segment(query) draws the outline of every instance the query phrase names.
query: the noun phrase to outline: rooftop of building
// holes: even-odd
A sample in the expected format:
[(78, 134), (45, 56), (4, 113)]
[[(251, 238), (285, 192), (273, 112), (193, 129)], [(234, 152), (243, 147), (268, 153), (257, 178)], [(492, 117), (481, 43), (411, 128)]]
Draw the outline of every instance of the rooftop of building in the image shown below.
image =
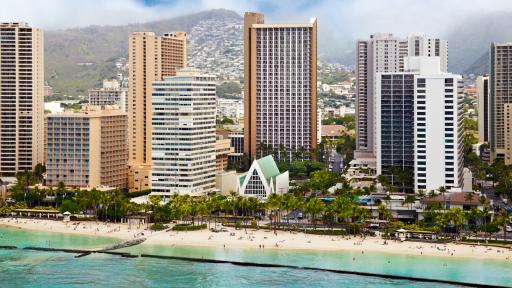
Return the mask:
[(8, 28), (15, 27), (30, 28), (31, 26), (26, 22), (22, 22), (23, 21), (19, 22), (0, 22), (0, 27), (10, 27)]
[[(447, 202), (453, 205), (480, 205), (480, 194), (472, 192), (455, 192), (451, 193), (439, 194), (433, 197), (426, 197), (420, 200), (422, 204), (431, 204)], [(472, 194), (472, 197), (468, 195), (468, 194)]]
[(126, 112), (121, 111), (119, 106), (115, 105), (106, 105), (102, 106), (90, 105), (82, 106), (82, 110), (78, 111), (71, 110), (71, 109), (60, 112), (45, 115), (48, 117), (87, 117), (89, 118), (107, 116), (116, 116), (127, 115)]
[(347, 131), (346, 127), (342, 125), (321, 125), (321, 136), (324, 137), (340, 137), (344, 135)]

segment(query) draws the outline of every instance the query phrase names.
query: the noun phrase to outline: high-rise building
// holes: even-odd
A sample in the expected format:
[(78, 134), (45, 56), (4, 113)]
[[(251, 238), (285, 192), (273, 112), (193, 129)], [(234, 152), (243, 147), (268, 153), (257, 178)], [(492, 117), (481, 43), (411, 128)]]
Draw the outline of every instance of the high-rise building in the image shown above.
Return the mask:
[(490, 126), (490, 108), (489, 85), (489, 77), (485, 75), (477, 77), (476, 83), (478, 100), (478, 125), (479, 139), (479, 143), (489, 143)]
[(443, 72), (440, 57), (423, 57), (404, 57), (404, 72), (377, 73), (375, 105), (376, 109), (376, 139), (377, 173), (388, 177), (389, 181), (393, 184), (402, 192), (410, 192), (420, 190), (435, 190), (442, 186), (448, 188), (461, 187), (463, 172), (463, 100), (461, 76)]
[(415, 56), (440, 57), (440, 66), (441, 72), (448, 72), (448, 44), (447, 40), (436, 38), (430, 38), (423, 35), (418, 35), (412, 34), (407, 37), (408, 51), (407, 56)]
[(164, 81), (155, 81), (153, 87), (153, 114), (152, 123), (153, 131), (152, 158), (153, 164), (151, 181), (152, 193), (169, 197), (174, 193), (198, 196), (213, 192), (215, 188), (216, 156), (216, 99), (215, 78), (193, 69), (184, 69), (178, 71), (176, 76), (164, 77)]
[(281, 146), (285, 146), (288, 160), (292, 157), (292, 150), (302, 148), (309, 150), (317, 147), (317, 24), (314, 18), (308, 23), (290, 24), (265, 24), (263, 14), (247, 12), (244, 18), (244, 150), (251, 159), (262, 157), (263, 149), (258, 149), (262, 143), (277, 149)]
[(512, 103), (506, 103), (508, 104), (504, 104), (504, 120), (505, 118), (504, 124), (505, 138), (504, 140), (506, 149), (505, 150), (505, 156), (504, 161), (506, 165), (512, 165)]
[(135, 32), (130, 35), (128, 59), (129, 71), (128, 108), (129, 130), (128, 134), (129, 140), (128, 148), (130, 169), (129, 174), (129, 190), (137, 190), (150, 188), (151, 158), (151, 144), (152, 86), (153, 82), (161, 80), (167, 76), (175, 76), (176, 70), (186, 66), (186, 32), (169, 33), (159, 37), (151, 32)]
[(116, 106), (86, 106), (81, 112), (66, 111), (55, 114), (46, 115), (47, 135), (47, 148), (46, 165), (47, 171), (46, 184), (50, 186), (57, 186), (61, 181), (67, 186), (87, 187), (92, 188), (100, 186), (105, 186), (121, 188), (126, 188), (127, 182), (127, 115)]
[(114, 105), (118, 105), (122, 111), (127, 112), (128, 107), (127, 94), (127, 88), (120, 88), (120, 83), (116, 80), (108, 81), (110, 80), (104, 80), (102, 88), (89, 89), (89, 105), (97, 106)]
[(44, 159), (44, 57), (43, 33), (41, 29), (30, 27), (27, 23), (19, 22), (0, 23), (0, 158), (0, 174), (13, 174), (19, 171), (31, 170), (39, 163), (43, 163)]
[(505, 139), (509, 132), (505, 130), (505, 123), (507, 120), (505, 117), (505, 104), (512, 103), (512, 99), (510, 91), (510, 87), (512, 84), (512, 77), (509, 72), (512, 68), (512, 43), (506, 43), (502, 44), (492, 43), (490, 50), (490, 73), (489, 77), (490, 95), (490, 135), (491, 161), (498, 159), (505, 159), (505, 154), (507, 150)]
[(442, 72), (447, 72), (448, 54), (448, 45), (446, 40), (417, 35), (411, 35), (405, 39), (402, 39), (386, 33), (379, 33), (370, 36), (369, 40), (361, 40), (357, 42), (356, 52), (356, 146), (355, 157), (359, 159), (370, 159), (375, 158), (376, 144), (374, 140), (377, 132), (374, 128), (376, 124), (375, 113), (375, 101), (376, 73), (384, 73), (403, 72), (405, 67), (404, 60), (406, 56), (417, 56), (440, 57), (441, 67)]
[(414, 167), (414, 150), (415, 146), (414, 119), (415, 104), (414, 101), (414, 84), (415, 82), (414, 73), (402, 72), (377, 73), (375, 105), (376, 131), (377, 131), (375, 139), (376, 144), (377, 174), (387, 176), (390, 183), (398, 187), (399, 192), (410, 192), (413, 188), (414, 181), (413, 177)]
[(370, 158), (374, 157), (374, 97), (374, 89), (376, 73), (395, 72), (399, 72), (403, 66), (403, 53), (407, 52), (403, 49), (404, 45), (402, 40), (390, 34), (379, 33), (370, 36), (370, 40), (362, 40), (357, 42), (356, 61), (356, 126), (356, 158)]

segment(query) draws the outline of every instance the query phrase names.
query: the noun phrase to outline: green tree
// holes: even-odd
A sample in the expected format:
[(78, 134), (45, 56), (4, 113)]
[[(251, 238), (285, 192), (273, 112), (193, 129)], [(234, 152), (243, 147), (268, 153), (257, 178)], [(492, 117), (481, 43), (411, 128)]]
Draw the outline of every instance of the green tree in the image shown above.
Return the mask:
[(315, 197), (311, 197), (307, 202), (304, 208), (304, 212), (310, 215), (314, 226), (314, 229), (316, 229), (316, 219), (317, 215), (322, 213), (325, 209), (325, 203), (321, 200)]
[(224, 116), (220, 122), (220, 124), (225, 125), (233, 125), (234, 123), (234, 122), (231, 118)]
[[(282, 203), (281, 199), (281, 195), (275, 193), (271, 193), (265, 200), (266, 207), (271, 210), (271, 225), (274, 225), (278, 223), (279, 219), (279, 211), (281, 208)], [(272, 224), (272, 217), (274, 220), (274, 224)]]
[(62, 203), (59, 208), (59, 210), (61, 213), (68, 212), (75, 214), (80, 212), (80, 208), (76, 202), (72, 200), (68, 199), (64, 199)]

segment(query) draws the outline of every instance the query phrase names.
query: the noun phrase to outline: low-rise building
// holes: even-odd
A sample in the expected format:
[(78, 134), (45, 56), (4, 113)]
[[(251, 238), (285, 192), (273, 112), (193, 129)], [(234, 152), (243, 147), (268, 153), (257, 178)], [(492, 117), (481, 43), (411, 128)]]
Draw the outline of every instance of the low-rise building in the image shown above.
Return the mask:
[(128, 108), (127, 95), (128, 91), (126, 88), (122, 88), (117, 80), (103, 80), (103, 88), (97, 88), (89, 90), (89, 104), (98, 106), (111, 105), (117, 105), (126, 113)]
[(229, 155), (234, 152), (234, 148), (232, 147), (231, 146), (231, 140), (228, 138), (226, 138), (221, 135), (217, 135), (215, 148), (216, 152), (216, 171), (218, 172), (222, 171), (226, 171), (228, 166), (228, 155)]
[(334, 141), (348, 134), (354, 134), (354, 132), (352, 129), (351, 131), (347, 130), (345, 126), (341, 125), (321, 125), (321, 132), (322, 140), (329, 140)]
[(237, 171), (220, 171), (222, 172), (216, 174), (216, 189), (221, 193), (219, 194), (229, 196), (232, 191), (236, 192), (239, 185), (239, 178), (236, 172)]
[(271, 155), (253, 161), (253, 162), (248, 172), (245, 174), (239, 177), (239, 186), (238, 191), (239, 195), (249, 197), (256, 197), (262, 200), (274, 193), (280, 194), (280, 195), (288, 193), (289, 187), (289, 175), (288, 171), (281, 173), (278, 168), (276, 163)]

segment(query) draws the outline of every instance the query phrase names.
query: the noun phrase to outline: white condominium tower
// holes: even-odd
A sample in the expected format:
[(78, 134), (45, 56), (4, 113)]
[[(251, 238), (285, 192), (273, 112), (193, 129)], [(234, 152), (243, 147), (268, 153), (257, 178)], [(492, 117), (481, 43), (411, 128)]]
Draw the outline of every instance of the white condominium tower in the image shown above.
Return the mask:
[(106, 106), (117, 105), (123, 112), (127, 112), (128, 108), (127, 93), (128, 92), (126, 88), (121, 88), (120, 83), (116, 80), (109, 81), (104, 79), (102, 88), (95, 88), (89, 90), (89, 105), (98, 106)]
[(412, 192), (420, 189), (428, 191), (437, 189), (442, 186), (448, 188), (461, 187), (462, 183), (463, 161), (463, 93), (461, 76), (448, 73), (441, 71), (441, 57), (423, 57), (405, 57), (404, 72), (377, 73), (376, 90), (376, 139), (377, 173), (388, 177), (389, 181), (397, 186), (401, 192)]
[(0, 23), (0, 156), (0, 174), (13, 174), (19, 171), (32, 170), (35, 165), (44, 161), (44, 108), (43, 104), (44, 78), (43, 33), (40, 29), (34, 28), (22, 22), (14, 23)]
[(448, 47), (447, 41), (435, 38), (429, 38), (425, 36), (411, 35), (405, 39), (396, 37), (391, 34), (379, 33), (370, 36), (369, 40), (361, 40), (357, 42), (356, 51), (356, 148), (355, 158), (375, 158), (374, 152), (377, 148), (374, 139), (376, 131), (374, 129), (376, 122), (374, 118), (375, 98), (375, 85), (376, 73), (404, 72), (404, 57), (409, 56), (429, 56), (440, 57), (441, 67), (441, 71), (446, 72), (448, 60)]
[(215, 130), (216, 122), (216, 86), (214, 76), (203, 74), (193, 69), (177, 70), (176, 76), (164, 77), (164, 81), (154, 81), (153, 86), (152, 105), (153, 109), (152, 118), (152, 158), (153, 166), (151, 182), (153, 194), (169, 196), (175, 193), (196, 196), (212, 193), (215, 186), (216, 156), (216, 134)]
[(261, 144), (277, 149), (284, 146), (287, 155), (278, 155), (287, 159), (292, 157), (294, 149), (302, 149), (309, 150), (316, 147), (317, 139), (317, 24), (314, 18), (309, 23), (285, 24), (269, 24), (265, 23), (263, 14), (247, 12), (244, 18), (244, 118), (244, 151), (252, 159), (264, 156), (265, 150), (259, 148)]

